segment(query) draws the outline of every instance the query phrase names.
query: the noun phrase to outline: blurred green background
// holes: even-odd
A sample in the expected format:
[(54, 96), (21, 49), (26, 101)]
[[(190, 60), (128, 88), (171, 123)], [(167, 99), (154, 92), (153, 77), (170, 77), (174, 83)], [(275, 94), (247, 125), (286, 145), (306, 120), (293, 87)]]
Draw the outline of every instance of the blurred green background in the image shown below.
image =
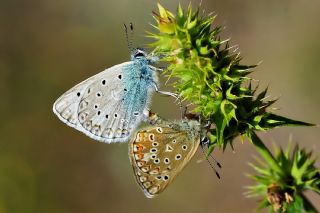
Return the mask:
[[(33, 0), (25, 1), (19, 0), (1, 1), (0, 12), (0, 110), (1, 114), (0, 131), (1, 135), (0, 152), (0, 212), (133, 212), (254, 212), (256, 202), (243, 196), (244, 186), (250, 184), (244, 173), (252, 171), (247, 164), (257, 154), (250, 143), (236, 142), (235, 153), (228, 148), (224, 154), (217, 150), (213, 153), (223, 166), (221, 173), (222, 179), (218, 180), (206, 161), (197, 164), (198, 159), (203, 159), (202, 152), (198, 152), (183, 172), (162, 195), (154, 199), (146, 199), (134, 181), (127, 154), (127, 144), (113, 144), (109, 145), (95, 142), (84, 135), (60, 122), (52, 113), (52, 104), (58, 96), (77, 83), (108, 67), (129, 60), (129, 55), (124, 34), (123, 23), (133, 22), (135, 29), (134, 43), (139, 46), (143, 46), (151, 41), (143, 37), (146, 30), (151, 30), (149, 23), (153, 21), (151, 10), (157, 10), (156, 1), (144, 0), (131, 1), (127, 0), (71, 0), (67, 1)], [(292, 118), (319, 124), (320, 30), (320, 0), (263, 0), (259, 1), (241, 0), (203, 0), (203, 7), (206, 12), (215, 12), (218, 16), (216, 24), (226, 26), (221, 38), (232, 38), (231, 45), (237, 44), (246, 64), (254, 64), (263, 61), (252, 77), (259, 79), (261, 87), (269, 86), (269, 95), (281, 97), (276, 106), (280, 108), (278, 113)], [(276, 143), (286, 147), (290, 133), (294, 140), (319, 155), (319, 128), (313, 128), (282, 128), (260, 134), (266, 144)], [(167, 118), (179, 118), (172, 99), (155, 95), (152, 109)], [(179, 1), (163, 0), (161, 4), (174, 11)], [(308, 196), (320, 210), (320, 198), (310, 192)], [(180, 1), (185, 8), (189, 1)], [(199, 1), (192, 1), (192, 5), (197, 5)]]

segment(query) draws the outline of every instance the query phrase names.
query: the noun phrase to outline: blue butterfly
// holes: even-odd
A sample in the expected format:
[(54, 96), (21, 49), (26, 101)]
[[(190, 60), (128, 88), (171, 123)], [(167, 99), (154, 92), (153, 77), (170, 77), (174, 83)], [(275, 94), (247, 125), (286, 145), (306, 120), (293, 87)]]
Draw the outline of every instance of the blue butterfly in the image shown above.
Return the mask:
[(73, 87), (56, 100), (53, 106), (53, 111), (58, 117), (61, 120), (68, 125), (82, 132), (88, 136), (96, 140), (107, 143), (118, 142), (126, 142), (140, 123), (148, 117), (148, 108), (153, 92), (156, 91), (160, 93), (178, 98), (175, 94), (158, 90), (158, 68), (150, 65), (158, 61), (158, 57), (150, 55), (138, 48), (133, 51), (131, 57), (131, 61), (119, 64), (105, 70), (93, 76)]

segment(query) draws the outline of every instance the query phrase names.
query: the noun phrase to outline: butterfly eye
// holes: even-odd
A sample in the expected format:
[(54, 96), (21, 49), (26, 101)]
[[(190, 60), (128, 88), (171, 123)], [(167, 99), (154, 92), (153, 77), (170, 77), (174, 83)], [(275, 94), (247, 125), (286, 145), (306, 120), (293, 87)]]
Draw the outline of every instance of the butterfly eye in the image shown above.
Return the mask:
[(140, 57), (144, 57), (145, 55), (141, 52), (139, 52), (135, 54), (135, 58)]
[(176, 160), (180, 160), (181, 158), (181, 154), (177, 154), (175, 157)]
[(136, 54), (136, 57), (144, 57), (145, 55), (144, 54), (140, 52), (141, 53)]
[(134, 53), (134, 58), (145, 57), (146, 57), (146, 53), (142, 50), (141, 49), (137, 49)]

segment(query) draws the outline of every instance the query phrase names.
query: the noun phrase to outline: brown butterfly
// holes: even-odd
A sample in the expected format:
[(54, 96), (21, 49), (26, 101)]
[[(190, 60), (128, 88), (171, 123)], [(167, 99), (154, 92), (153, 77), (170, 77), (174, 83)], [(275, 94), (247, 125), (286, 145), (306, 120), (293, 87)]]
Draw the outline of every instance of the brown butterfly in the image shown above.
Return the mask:
[(139, 130), (133, 137), (129, 144), (129, 156), (134, 173), (135, 179), (144, 193), (148, 198), (152, 198), (161, 193), (175, 178), (191, 159), (195, 153), (200, 143), (200, 127), (199, 122), (192, 120), (183, 120), (178, 122), (168, 122), (166, 121), (158, 122), (154, 125), (150, 125)]

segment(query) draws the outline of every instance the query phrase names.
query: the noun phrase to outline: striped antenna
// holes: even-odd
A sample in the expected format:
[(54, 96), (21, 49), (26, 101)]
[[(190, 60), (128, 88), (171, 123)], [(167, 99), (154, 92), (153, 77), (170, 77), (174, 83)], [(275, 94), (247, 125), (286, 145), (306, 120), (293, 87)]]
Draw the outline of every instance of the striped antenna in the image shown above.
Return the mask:
[(213, 169), (217, 177), (220, 179), (220, 175), (218, 171), (217, 170), (216, 166), (218, 166), (221, 170), (222, 166), (221, 165), (211, 154), (209, 155), (210, 157), (214, 162), (214, 165), (207, 157), (205, 151), (204, 146), (209, 144), (210, 141), (209, 140), (207, 137), (203, 137), (201, 140), (200, 145), (202, 151), (211, 168)]
[(132, 48), (133, 41), (132, 43), (133, 33), (133, 26), (131, 22), (130, 25), (130, 37), (129, 39), (128, 29), (127, 25), (124, 23), (125, 36), (127, 44), (127, 46), (131, 53), (133, 50), (133, 46)]
[(130, 43), (129, 44), (131, 48), (132, 51), (133, 49), (133, 44), (134, 32), (133, 28), (134, 30), (133, 25), (130, 21), (130, 41), (129, 39)]

